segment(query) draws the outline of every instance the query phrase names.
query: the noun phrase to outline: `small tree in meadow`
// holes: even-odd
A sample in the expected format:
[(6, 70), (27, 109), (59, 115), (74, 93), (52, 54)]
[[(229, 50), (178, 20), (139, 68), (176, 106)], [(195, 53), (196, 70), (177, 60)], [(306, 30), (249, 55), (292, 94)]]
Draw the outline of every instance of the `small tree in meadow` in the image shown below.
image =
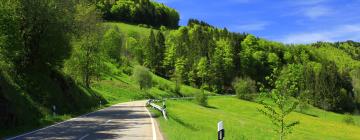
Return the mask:
[(251, 95), (255, 93), (256, 93), (256, 82), (249, 78), (238, 78), (233, 82), (233, 86), (235, 90), (236, 94), (238, 98), (247, 100), (251, 100)]
[(292, 96), (299, 92), (298, 87), (298, 82), (300, 75), (296, 70), (297, 66), (295, 65), (290, 65), (289, 68), (285, 68), (280, 74), (282, 75), (278, 79), (274, 80), (277, 75), (275, 69), (275, 74), (267, 78), (270, 84), (275, 87), (269, 92), (264, 92), (273, 104), (265, 104), (263, 109), (259, 109), (259, 111), (269, 118), (271, 119), (272, 123), (276, 126), (275, 131), (279, 134), (280, 140), (284, 140), (286, 135), (290, 134), (293, 127), (299, 124), (299, 121), (288, 121), (287, 116), (298, 107), (298, 102), (293, 99)]
[(206, 107), (208, 104), (207, 100), (208, 98), (206, 94), (205, 94), (203, 90), (202, 91), (201, 93), (196, 93), (195, 96), (195, 101), (200, 105)]
[(150, 71), (146, 68), (142, 66), (136, 66), (134, 69), (133, 78), (134, 76), (135, 81), (139, 84), (139, 88), (142, 90), (146, 90), (151, 88), (152, 86), (152, 75)]

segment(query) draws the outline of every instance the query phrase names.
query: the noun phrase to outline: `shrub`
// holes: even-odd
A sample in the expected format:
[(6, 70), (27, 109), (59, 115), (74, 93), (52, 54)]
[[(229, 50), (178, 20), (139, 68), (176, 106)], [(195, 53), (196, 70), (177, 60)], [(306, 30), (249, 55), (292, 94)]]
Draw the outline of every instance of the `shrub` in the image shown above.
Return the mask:
[(171, 88), (170, 85), (169, 85), (165, 83), (159, 83), (158, 86), (159, 89), (165, 91), (170, 91)]
[(133, 76), (136, 82), (138, 83), (141, 90), (144, 89), (146, 90), (151, 88), (152, 86), (152, 73), (146, 68), (142, 66), (136, 66), (134, 69), (134, 71)]
[(132, 75), (133, 73), (133, 71), (131, 67), (127, 66), (125, 67), (124, 67), (122, 71), (124, 71), (122, 72), (128, 75)]
[(353, 118), (350, 114), (347, 113), (347, 115), (346, 113), (343, 119), (343, 123), (344, 122), (347, 124), (351, 125), (355, 125), (355, 122)]
[(195, 95), (195, 99), (196, 103), (197, 103), (202, 106), (207, 106), (208, 105), (207, 101), (208, 97), (207, 96), (204, 92), (203, 90), (201, 93), (196, 93)]
[(249, 78), (238, 78), (233, 82), (233, 86), (235, 90), (237, 97), (241, 99), (250, 100), (252, 99), (252, 97), (251, 95), (255, 94), (257, 90), (256, 89), (256, 85), (255, 81)]

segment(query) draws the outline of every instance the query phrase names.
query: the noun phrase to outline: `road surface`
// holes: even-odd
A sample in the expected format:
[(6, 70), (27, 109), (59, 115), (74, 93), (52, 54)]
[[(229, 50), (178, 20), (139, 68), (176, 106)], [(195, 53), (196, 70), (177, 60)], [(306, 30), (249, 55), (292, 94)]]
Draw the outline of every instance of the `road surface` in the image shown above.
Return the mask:
[(11, 138), (8, 140), (16, 140), (21, 139), (34, 140), (43, 139), (47, 140), (66, 139), (82, 140), (105, 139), (132, 140), (163, 140), (155, 120), (151, 117), (150, 113), (145, 106), (146, 101), (135, 101), (133, 102), (123, 103), (115, 105), (105, 109), (101, 110), (85, 115), (41, 129)]

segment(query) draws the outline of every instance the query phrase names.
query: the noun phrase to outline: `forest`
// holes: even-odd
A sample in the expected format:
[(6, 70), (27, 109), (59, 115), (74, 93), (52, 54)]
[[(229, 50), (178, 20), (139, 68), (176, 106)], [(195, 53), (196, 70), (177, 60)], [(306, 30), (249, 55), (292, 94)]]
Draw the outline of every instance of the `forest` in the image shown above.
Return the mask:
[[(0, 5), (0, 122), (6, 122), (0, 124), (1, 130), (26, 124), (33, 123), (37, 125), (43, 121), (38, 119), (49, 114), (54, 103), (59, 107), (59, 114), (82, 114), (98, 106), (99, 102), (104, 104), (108, 102), (101, 93), (95, 91), (94, 86), (99, 81), (112, 74), (110, 65), (122, 70), (118, 73), (137, 73), (132, 68), (137, 65), (142, 65), (158, 76), (176, 83), (174, 90), (177, 96), (190, 96), (180, 93), (180, 85), (185, 85), (222, 95), (235, 94), (242, 99), (253, 101), (263, 92), (267, 92), (276, 87), (276, 81), (289, 81), (294, 88), (292, 98), (299, 100), (300, 104), (308, 104), (329, 111), (341, 113), (355, 113), (360, 111), (360, 43), (349, 40), (344, 42), (320, 42), (309, 44), (286, 44), (265, 39), (246, 33), (238, 33), (218, 28), (196, 19), (189, 19), (187, 26), (179, 26), (179, 15), (177, 11), (162, 4), (148, 0), (71, 0), (67, 1), (59, 0), (36, 1), (20, 0), (4, 0)], [(145, 24), (151, 31), (142, 35), (131, 32), (125, 35), (120, 28), (107, 25), (106, 22), (122, 22), (134, 24)], [(238, 92), (242, 90), (248, 93)]]
[[(204, 22), (193, 19), (191, 19), (186, 27), (181, 27), (177, 30), (170, 31), (165, 40), (161, 31), (156, 34), (152, 32), (150, 33), (147, 44), (144, 49), (145, 59), (140, 61), (158, 75), (162, 75), (169, 79), (176, 79), (185, 84), (215, 92), (221, 94), (234, 94), (235, 90), (233, 86), (235, 79), (246, 79), (246, 81), (253, 81), (253, 85), (255, 89), (260, 89), (260, 87), (273, 88), (268, 82), (267, 78), (273, 73), (277, 71), (290, 71), (292, 75), (276, 75), (277, 78), (284, 77), (288, 79), (297, 81), (296, 85), (299, 90), (292, 96), (301, 98), (305, 102), (323, 109), (339, 112), (352, 112), (359, 107), (359, 99), (357, 86), (359, 78), (359, 67), (358, 56), (360, 49), (359, 43), (351, 41), (334, 43), (324, 42), (320, 42), (312, 44), (284, 44), (256, 37), (250, 34), (229, 32), (227, 29), (220, 29), (210, 26)], [(347, 53), (337, 53), (341, 50)], [(324, 49), (330, 51), (325, 54)]]
[(102, 13), (104, 20), (115, 21), (119, 21), (131, 23), (142, 24), (151, 26), (156, 27), (165, 26), (169, 28), (177, 28), (180, 19), (179, 14), (177, 11), (162, 4), (149, 0), (119, 0), (115, 1), (111, 0), (100, 0), (97, 4), (98, 8)]

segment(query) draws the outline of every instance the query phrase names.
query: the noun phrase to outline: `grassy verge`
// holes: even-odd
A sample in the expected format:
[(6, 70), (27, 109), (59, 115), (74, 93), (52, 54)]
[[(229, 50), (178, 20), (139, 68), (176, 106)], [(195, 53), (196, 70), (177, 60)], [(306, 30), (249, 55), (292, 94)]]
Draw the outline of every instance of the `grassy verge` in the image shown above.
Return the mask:
[[(226, 139), (232, 140), (245, 139), (278, 139), (275, 132), (273, 130), (273, 126), (270, 120), (257, 111), (262, 106), (256, 103), (240, 100), (233, 97), (211, 97), (209, 100), (209, 107), (202, 107), (191, 101), (170, 101), (172, 100), (167, 101), (167, 108), (170, 120), (166, 121), (161, 117), (158, 118), (162, 130), (167, 138), (173, 140), (187, 140), (210, 139), (216, 139), (217, 135), (217, 122), (221, 120), (224, 121), (224, 125), (226, 132)], [(314, 108), (311, 108), (306, 111), (306, 114), (295, 112), (289, 115), (291, 120), (300, 120), (300, 125), (296, 126), (292, 134), (287, 139), (325, 139), (330, 140), (334, 139), (353, 140), (360, 139), (360, 116), (352, 116), (356, 124), (354, 125), (346, 124), (343, 120), (345, 115), (328, 112)]]

